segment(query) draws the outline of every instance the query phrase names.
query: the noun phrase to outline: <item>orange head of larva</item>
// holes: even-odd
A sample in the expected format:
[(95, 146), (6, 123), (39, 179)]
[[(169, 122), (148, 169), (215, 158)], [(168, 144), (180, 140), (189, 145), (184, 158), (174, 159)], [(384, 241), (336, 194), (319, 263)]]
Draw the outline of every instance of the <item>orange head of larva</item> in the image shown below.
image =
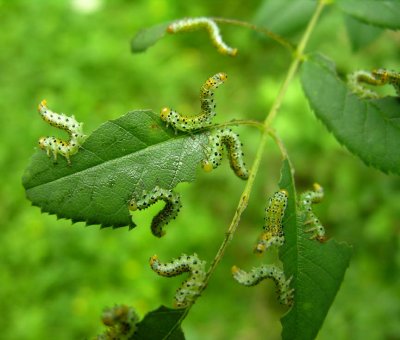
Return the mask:
[(287, 190), (285, 189), (280, 189), (282, 190), (278, 190), (287, 197), (289, 196), (289, 194)]
[(45, 137), (41, 137), (38, 142), (39, 146), (41, 149), (45, 149), (47, 145), (46, 140), (47, 142), (47, 138)]
[(188, 302), (184, 301), (183, 302), (177, 301), (175, 301), (174, 304), (174, 308), (186, 308), (188, 304)]
[(38, 106), (38, 111), (39, 111), (43, 108), (47, 106), (47, 100), (45, 99), (43, 99)]
[(373, 76), (380, 78), (383, 82), (386, 82), (388, 78), (389, 74), (387, 70), (385, 69), (376, 69), (372, 71)]
[(160, 116), (161, 120), (166, 121), (171, 111), (171, 109), (167, 107), (164, 107), (161, 111)]
[(219, 72), (221, 73), (218, 73), (218, 76), (221, 81), (226, 81), (227, 79), (227, 74), (223, 72)]
[(153, 266), (154, 262), (158, 261), (158, 256), (157, 255), (153, 255), (150, 259), (150, 266)]
[(327, 241), (327, 237), (324, 235), (318, 235), (317, 237), (316, 235), (316, 240), (320, 242), (321, 243), (325, 243)]
[(231, 271), (233, 275), (234, 275), (240, 271), (240, 270), (235, 264), (233, 267), (232, 265)]
[(323, 189), (318, 183), (314, 183), (313, 185), (314, 191), (318, 191), (317, 192), (324, 190)]
[(258, 255), (260, 255), (264, 253), (266, 249), (266, 247), (265, 243), (261, 242), (259, 242), (259, 244), (258, 242), (254, 248), (253, 252)]
[(136, 211), (138, 207), (137, 208), (137, 204), (135, 200), (133, 198), (131, 201), (130, 199), (129, 206), (129, 210), (134, 211)]
[(166, 32), (169, 33), (175, 33), (176, 31), (176, 27), (175, 23), (172, 23), (167, 27)]
[(207, 173), (212, 171), (213, 170), (213, 166), (212, 163), (211, 163), (207, 160), (203, 160), (202, 163), (202, 167), (205, 172), (207, 172)]

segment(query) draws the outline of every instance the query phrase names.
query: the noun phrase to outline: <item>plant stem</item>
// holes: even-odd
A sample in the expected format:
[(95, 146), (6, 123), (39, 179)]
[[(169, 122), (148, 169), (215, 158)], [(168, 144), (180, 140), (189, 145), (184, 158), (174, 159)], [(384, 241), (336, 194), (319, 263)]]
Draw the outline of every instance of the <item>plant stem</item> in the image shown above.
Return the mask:
[(276, 115), (279, 109), (285, 95), (288, 87), (298, 69), (300, 63), (304, 58), (303, 54), (307, 43), (312, 32), (315, 26), (325, 4), (324, 0), (319, 1), (316, 9), (309, 23), (295, 52), (295, 57), (291, 64), (284, 82), (275, 100), (265, 121), (266, 127), (270, 126)]
[(258, 129), (262, 131), (266, 128), (265, 127), (264, 123), (259, 121), (253, 120), (237, 120), (236, 119), (220, 124), (214, 125), (213, 128), (224, 128), (227, 126), (236, 125), (234, 126), (243, 125), (254, 126), (258, 128)]
[(281, 36), (267, 29), (247, 22), (234, 19), (222, 18), (216, 17), (211, 19), (215, 21), (215, 22), (235, 25), (245, 27), (250, 29), (261, 33), (267, 36), (281, 45), (291, 51), (294, 51), (294, 46), (284, 38)]

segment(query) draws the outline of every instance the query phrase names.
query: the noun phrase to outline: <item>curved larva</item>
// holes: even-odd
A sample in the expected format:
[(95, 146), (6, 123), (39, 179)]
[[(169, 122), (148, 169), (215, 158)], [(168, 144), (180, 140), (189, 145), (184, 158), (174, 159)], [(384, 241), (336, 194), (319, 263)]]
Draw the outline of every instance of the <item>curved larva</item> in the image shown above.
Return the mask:
[(374, 91), (369, 89), (362, 85), (362, 83), (370, 84), (375, 85), (376, 80), (374, 76), (373, 76), (371, 72), (362, 70), (358, 70), (348, 75), (347, 79), (348, 81), (348, 85), (352, 92), (358, 95), (363, 98), (377, 98), (380, 96)]
[(50, 156), (50, 152), (52, 152), (55, 160), (57, 160), (57, 155), (58, 153), (65, 157), (70, 165), (70, 156), (78, 152), (80, 147), (86, 138), (82, 129), (83, 124), (76, 121), (75, 116), (67, 116), (63, 114), (58, 114), (48, 109), (46, 100), (44, 100), (38, 105), (38, 110), (43, 120), (50, 124), (50, 125), (66, 131), (70, 135), (70, 140), (66, 141), (53, 137), (41, 137), (39, 140), (39, 144), (40, 148), (46, 150), (48, 156)]
[(166, 107), (161, 110), (160, 118), (168, 124), (166, 125), (171, 125), (175, 130), (188, 131), (200, 129), (211, 125), (212, 121), (216, 114), (215, 109), (216, 105), (214, 101), (214, 90), (221, 84), (226, 81), (227, 77), (226, 73), (220, 72), (209, 78), (202, 86), (200, 90), (200, 94), (201, 112), (195, 116), (185, 116), (170, 108)]
[(103, 311), (102, 316), (102, 323), (109, 328), (106, 331), (97, 337), (96, 339), (100, 340), (111, 339), (130, 339), (136, 331), (139, 318), (134, 308), (124, 305), (117, 305), (112, 308), (107, 308)]
[(204, 280), (206, 275), (205, 270), (206, 261), (201, 261), (196, 254), (188, 256), (189, 255), (182, 254), (178, 259), (174, 259), (170, 262), (166, 263), (161, 263), (158, 259), (157, 255), (152, 256), (150, 259), (150, 265), (153, 270), (154, 271), (161, 276), (170, 277), (176, 276), (186, 272), (189, 272), (189, 278), (183, 282), (181, 286), (177, 290), (175, 296), (175, 307), (180, 308), (184, 308), (191, 304), (200, 293), (200, 291), (204, 284)]
[(381, 69), (373, 70), (372, 72), (363, 70), (356, 71), (348, 75), (348, 84), (351, 90), (355, 93), (364, 98), (379, 98), (379, 94), (374, 91), (369, 89), (362, 85), (362, 83), (378, 86), (389, 84), (393, 86), (396, 92), (400, 97), (400, 73), (394, 71), (390, 71), (382, 68)]
[(313, 191), (308, 191), (300, 195), (299, 207), (299, 211), (306, 213), (306, 219), (305, 224), (309, 224), (312, 226), (305, 231), (313, 235), (309, 239), (315, 239), (323, 243), (326, 239), (325, 234), (325, 230), (317, 216), (316, 216), (312, 210), (312, 204), (320, 203), (324, 197), (324, 193), (323, 188), (318, 184), (316, 183), (313, 185), (314, 189)]
[(149, 192), (143, 191), (141, 198), (133, 198), (129, 203), (129, 209), (133, 211), (146, 209), (146, 208), (160, 200), (162, 200), (166, 203), (163, 209), (154, 217), (152, 221), (151, 228), (153, 235), (157, 237), (161, 237), (166, 234), (162, 227), (168, 224), (171, 220), (176, 218), (182, 206), (180, 198), (180, 195), (170, 190), (163, 189), (157, 186)]
[(209, 136), (209, 143), (206, 149), (206, 158), (202, 162), (203, 169), (207, 172), (211, 171), (219, 166), (222, 161), (222, 155), (224, 146), (226, 147), (231, 167), (237, 176), (244, 180), (248, 179), (249, 173), (243, 160), (242, 143), (241, 143), (237, 134), (233, 133), (231, 129), (214, 129)]
[(200, 17), (198, 18), (194, 18), (184, 19), (178, 20), (170, 24), (167, 29), (167, 33), (175, 33), (194, 30), (204, 28), (208, 31), (210, 38), (213, 44), (217, 49), (219, 53), (232, 56), (236, 56), (237, 52), (237, 48), (232, 48), (227, 45), (222, 39), (218, 25), (211, 19), (204, 17)]
[(287, 204), (288, 194), (287, 190), (281, 190), (276, 192), (273, 196), (269, 198), (268, 205), (265, 210), (265, 222), (263, 227), (264, 231), (260, 236), (258, 242), (255, 247), (254, 252), (259, 254), (263, 253), (266, 249), (272, 246), (282, 246), (285, 240), (282, 222)]
[(265, 279), (272, 279), (276, 285), (280, 303), (290, 306), (292, 305), (294, 298), (294, 289), (291, 289), (290, 286), (291, 278), (286, 279), (285, 275), (282, 269), (274, 265), (261, 265), (260, 267), (254, 268), (249, 272), (242, 270), (236, 266), (232, 266), (232, 273), (235, 280), (239, 283), (246, 286), (253, 286), (257, 284)]
[(400, 74), (399, 72), (391, 71), (381, 68), (381, 69), (374, 70), (373, 69), (372, 74), (377, 81), (377, 85), (383, 85), (388, 83), (393, 86), (396, 91), (397, 95), (400, 96)]

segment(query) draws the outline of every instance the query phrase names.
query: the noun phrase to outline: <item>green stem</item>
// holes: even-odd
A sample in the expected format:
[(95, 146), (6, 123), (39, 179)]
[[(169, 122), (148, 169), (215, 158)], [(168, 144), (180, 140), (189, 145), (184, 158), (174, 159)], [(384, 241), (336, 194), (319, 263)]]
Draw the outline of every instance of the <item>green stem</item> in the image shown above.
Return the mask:
[[(254, 162), (250, 171), (250, 175), (243, 192), (240, 198), (238, 206), (224, 238), (210, 267), (206, 275), (205, 281), (200, 293), (205, 289), (212, 275), (222, 258), (239, 224), (242, 214), (247, 207), (250, 195), (259, 167), (268, 137), (271, 136), (275, 141), (279, 147), (283, 157), (287, 154), (282, 142), (276, 134), (270, 127), (283, 101), (289, 85), (293, 79), (303, 58), (303, 54), (310, 36), (326, 3), (326, 0), (320, 0), (314, 13), (310, 21), (294, 54), (294, 59), (291, 64), (285, 79), (273, 104), (264, 122), (264, 127)], [(192, 306), (191, 304), (186, 310), (181, 320), (183, 320)]]
[(233, 25), (245, 27), (250, 29), (261, 33), (267, 36), (281, 45), (291, 51), (294, 51), (294, 46), (284, 38), (281, 36), (269, 30), (250, 23), (234, 19), (221, 18), (217, 17), (211, 19), (215, 21), (215, 22), (220, 23), (231, 24)]
[(229, 126), (236, 125), (234, 126), (243, 125), (254, 126), (263, 131), (265, 128), (264, 123), (259, 121), (253, 120), (238, 120), (234, 119), (234, 120), (229, 121), (221, 124), (213, 125), (213, 128), (226, 128), (224, 127)]
[(303, 60), (304, 56), (303, 56), (306, 45), (313, 30), (315, 26), (325, 4), (324, 0), (319, 1), (318, 5), (309, 23), (295, 52), (295, 58), (292, 62), (288, 71), (287, 75), (278, 95), (265, 121), (266, 127), (270, 126), (276, 115), (279, 110), (281, 104), (286, 93), (288, 87), (298, 69), (300, 62)]

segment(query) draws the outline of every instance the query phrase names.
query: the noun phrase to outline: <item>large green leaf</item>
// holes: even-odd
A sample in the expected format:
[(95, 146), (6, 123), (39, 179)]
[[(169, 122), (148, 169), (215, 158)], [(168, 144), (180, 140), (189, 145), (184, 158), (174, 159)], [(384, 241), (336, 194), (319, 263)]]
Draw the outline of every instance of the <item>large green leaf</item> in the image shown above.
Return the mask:
[(386, 28), (396, 29), (400, 29), (400, 1), (398, 0), (337, 0), (337, 4), (342, 11), (366, 23)]
[(254, 23), (265, 27), (274, 32), (287, 37), (297, 34), (305, 28), (315, 9), (316, 3), (308, 0), (299, 0), (295, 1), (291, 0), (283, 0), (279, 1), (273, 0), (265, 0), (257, 11), (257, 13), (254, 19)]
[(137, 324), (138, 328), (131, 340), (151, 340), (155, 339), (176, 340), (184, 340), (185, 338), (180, 326), (180, 325), (185, 313), (185, 309), (172, 309), (162, 306), (158, 308), (158, 309), (147, 314), (141, 322)]
[(347, 33), (349, 37), (353, 50), (356, 51), (366, 46), (375, 40), (383, 31), (383, 29), (372, 25), (366, 24), (350, 16), (345, 15), (345, 21)]
[(310, 234), (305, 232), (304, 217), (296, 210), (296, 193), (292, 167), (286, 158), (281, 171), (280, 188), (288, 190), (289, 196), (284, 219), (285, 237), (285, 244), (280, 249), (280, 259), (282, 260), (287, 277), (293, 277), (291, 287), (295, 289), (294, 296), (294, 305), (290, 310), (281, 320), (283, 328), (282, 333), (282, 338), (291, 340), (315, 338), (322, 324), (340, 286), (349, 263), (351, 252), (351, 248), (332, 239), (324, 243), (320, 243), (315, 240), (310, 240)]
[(167, 189), (173, 189), (179, 182), (193, 181), (204, 153), (204, 145), (208, 140), (204, 133), (190, 135), (186, 134), (175, 135), (171, 129), (167, 129), (156, 114), (150, 111), (132, 111), (115, 120), (106, 122), (90, 135), (79, 152), (71, 158), (71, 167), (61, 156), (57, 164), (41, 150), (37, 150), (23, 176), (23, 182), (27, 197), (35, 205), (41, 207), (42, 211), (55, 214), (60, 218), (70, 219), (74, 222), (82, 221), (88, 224), (99, 224), (103, 227), (135, 226), (128, 209), (128, 203), (133, 195), (140, 195), (143, 190), (150, 190), (157, 186)]
[(343, 143), (349, 150), (360, 158), (367, 164), (386, 172), (400, 173), (400, 102), (398, 97), (387, 97), (372, 100), (360, 98), (349, 90), (344, 82), (339, 78), (331, 61), (317, 54), (309, 57), (303, 64), (301, 77), (303, 88), (312, 108), (317, 116), (335, 136), (339, 142)]

